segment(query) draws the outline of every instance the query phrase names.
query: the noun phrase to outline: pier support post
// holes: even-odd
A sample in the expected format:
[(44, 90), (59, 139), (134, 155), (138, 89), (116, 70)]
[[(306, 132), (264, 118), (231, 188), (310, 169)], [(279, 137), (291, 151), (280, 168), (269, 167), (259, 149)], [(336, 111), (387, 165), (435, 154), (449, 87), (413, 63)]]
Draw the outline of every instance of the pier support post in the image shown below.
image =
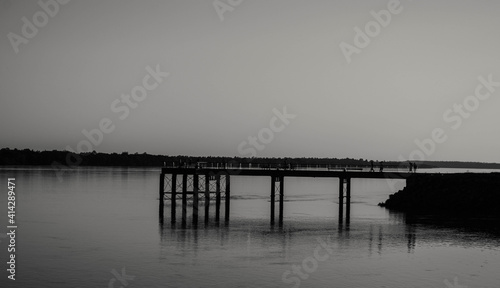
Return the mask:
[(225, 200), (225, 219), (226, 225), (229, 221), (230, 209), (230, 176), (228, 172), (226, 175)]
[(216, 177), (216, 212), (215, 221), (218, 223), (220, 220), (220, 214), (221, 198), (220, 179), (220, 174), (217, 174)]
[(273, 225), (275, 224), (275, 193), (276, 187), (275, 189), (276, 182), (275, 184), (276, 178), (276, 176), (271, 176), (271, 192), (270, 201), (271, 209), (270, 214), (271, 212), (270, 219), (270, 224)]
[(284, 200), (284, 176), (280, 176), (279, 178), (280, 184), (279, 193), (280, 197), (279, 202), (279, 226), (282, 227), (283, 223), (283, 218)]
[(346, 216), (346, 220), (347, 224), (349, 223), (350, 219), (350, 213), (351, 195), (351, 178), (346, 178)]
[(343, 215), (344, 197), (344, 178), (340, 177), (339, 180), (339, 219), (339, 224), (342, 224), (343, 220)]
[(182, 224), (184, 228), (186, 226), (187, 210), (187, 174), (184, 173), (183, 175), (182, 184)]
[(177, 180), (177, 176), (176, 174), (172, 174), (172, 179), (171, 183), (172, 187), (171, 188), (171, 223), (175, 223), (176, 221), (176, 198), (177, 198), (176, 194)]
[(205, 224), (208, 224), (209, 220), (209, 214), (210, 196), (210, 176), (207, 172), (207, 174), (205, 174), (205, 214), (204, 218), (205, 220)]
[(344, 198), (345, 196), (346, 216), (346, 224), (349, 225), (350, 219), (350, 215), (351, 193), (351, 178), (346, 176), (347, 177), (340, 177), (339, 180), (339, 226), (340, 228), (343, 224), (344, 210)]
[(165, 174), (161, 173), (160, 175), (159, 184), (159, 219), (161, 224), (163, 224), (164, 218), (164, 180)]
[(194, 172), (193, 175), (193, 217), (192, 221), (195, 226), (198, 222), (198, 211), (199, 205), (198, 201), (199, 199), (198, 195), (199, 189), (199, 178), (197, 172)]

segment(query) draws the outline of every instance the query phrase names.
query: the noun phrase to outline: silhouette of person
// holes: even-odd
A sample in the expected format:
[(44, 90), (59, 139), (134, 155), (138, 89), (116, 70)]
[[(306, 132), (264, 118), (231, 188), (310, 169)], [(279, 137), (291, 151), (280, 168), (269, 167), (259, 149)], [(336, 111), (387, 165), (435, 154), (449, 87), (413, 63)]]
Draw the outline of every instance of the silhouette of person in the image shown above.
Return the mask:
[(380, 162), (380, 172), (384, 172), (383, 171), (384, 166), (383, 168), (383, 162)]
[(409, 172), (411, 173), (413, 169), (413, 163), (411, 162), (409, 162)]
[(371, 167), (370, 172), (374, 172), (374, 161), (372, 160), (370, 161)]
[(413, 164), (414, 168), (413, 171), (414, 169), (414, 173), (416, 173), (417, 169), (417, 164), (415, 163)]

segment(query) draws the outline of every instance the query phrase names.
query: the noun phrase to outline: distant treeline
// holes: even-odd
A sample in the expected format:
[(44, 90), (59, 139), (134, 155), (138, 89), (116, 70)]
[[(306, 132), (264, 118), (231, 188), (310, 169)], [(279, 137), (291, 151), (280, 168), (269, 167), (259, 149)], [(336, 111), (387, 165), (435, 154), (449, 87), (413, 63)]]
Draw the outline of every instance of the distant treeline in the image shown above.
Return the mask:
[[(198, 157), (181, 155), (175, 156), (155, 155), (135, 153), (131, 154), (127, 152), (117, 153), (99, 153), (95, 152), (83, 153), (78, 154), (82, 162), (77, 165), (82, 166), (133, 166), (154, 167), (178, 165), (194, 165), (199, 162), (205, 162), (207, 166), (225, 165), (229, 165), (241, 164), (242, 167), (252, 167), (269, 165), (276, 166), (292, 165), (295, 167), (316, 166), (323, 167), (370, 167), (372, 160), (368, 159), (338, 158), (314, 158), (310, 157), (296, 158), (253, 158), (208, 156)], [(0, 165), (52, 165), (56, 162), (62, 165), (67, 165), (68, 156), (71, 152), (54, 150), (50, 151), (36, 151), (28, 149), (21, 150), (5, 148), (0, 150)], [(434, 161), (417, 161), (419, 168), (432, 168), (436, 167), (447, 168), (469, 168), (500, 169), (500, 164), (494, 163), (466, 162), (460, 162), (452, 161), (448, 162)], [(387, 168), (405, 167), (408, 164), (395, 161), (383, 161), (383, 166)], [(375, 169), (381, 165), (379, 161), (373, 160)]]

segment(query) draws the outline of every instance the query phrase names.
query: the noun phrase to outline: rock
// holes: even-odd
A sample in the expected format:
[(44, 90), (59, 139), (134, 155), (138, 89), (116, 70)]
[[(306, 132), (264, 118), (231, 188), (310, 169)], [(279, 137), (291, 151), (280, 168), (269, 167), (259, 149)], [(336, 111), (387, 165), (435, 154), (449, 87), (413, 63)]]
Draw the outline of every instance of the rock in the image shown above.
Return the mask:
[(389, 209), (418, 214), (434, 214), (455, 216), (476, 217), (489, 217), (500, 218), (500, 173), (461, 173), (459, 174), (417, 174), (413, 175), (407, 179), (407, 184), (405, 188), (389, 196), (389, 199), (378, 205)]

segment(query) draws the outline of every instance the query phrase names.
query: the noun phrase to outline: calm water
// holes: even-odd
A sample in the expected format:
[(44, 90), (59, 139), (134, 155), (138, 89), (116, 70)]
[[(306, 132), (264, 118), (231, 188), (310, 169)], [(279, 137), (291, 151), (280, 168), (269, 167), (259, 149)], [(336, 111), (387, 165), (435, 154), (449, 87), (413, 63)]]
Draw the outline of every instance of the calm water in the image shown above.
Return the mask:
[(409, 221), (402, 214), (390, 213), (377, 205), (403, 185), (397, 181), (377, 180), (352, 180), (351, 225), (338, 228), (337, 179), (285, 179), (285, 227), (272, 229), (269, 225), (269, 201), (270, 178), (232, 177), (231, 220), (229, 226), (204, 225), (201, 216), (199, 228), (171, 226), (168, 220), (169, 206), (165, 209), (166, 221), (163, 227), (158, 224), (158, 189), (159, 169), (125, 168), (80, 168), (64, 176), (64, 181), (60, 182), (53, 171), (45, 167), (25, 168), (0, 168), (2, 188), (0, 233), (0, 255), (2, 262), (8, 257), (5, 235), (7, 222), (6, 191), (8, 177), (16, 177), (18, 230), (17, 241), (17, 281), (7, 280), (6, 263), (2, 269), (1, 287), (297, 287), (479, 287), (500, 287), (500, 237), (498, 231), (482, 228), (475, 224), (469, 227), (450, 221), (444, 223), (428, 219)]

